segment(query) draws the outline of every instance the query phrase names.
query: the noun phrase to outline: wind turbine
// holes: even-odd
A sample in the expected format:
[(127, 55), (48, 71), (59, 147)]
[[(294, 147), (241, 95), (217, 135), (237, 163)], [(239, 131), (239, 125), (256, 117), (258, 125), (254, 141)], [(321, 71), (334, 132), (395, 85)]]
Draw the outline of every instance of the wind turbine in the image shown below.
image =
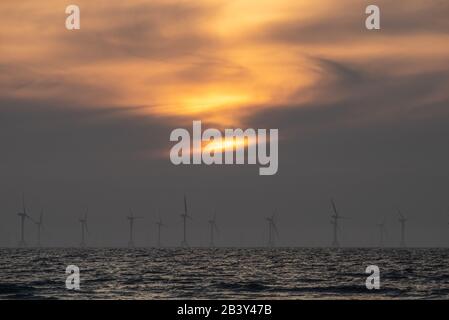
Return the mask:
[(213, 218), (209, 220), (208, 221), (208, 222), (210, 226), (210, 247), (215, 247), (214, 236), (214, 232), (215, 230), (218, 234), (219, 230), (216, 221), (216, 213), (215, 211)]
[(180, 215), (183, 219), (183, 241), (181, 242), (181, 246), (183, 247), (187, 247), (189, 246), (187, 241), (186, 228), (187, 218), (192, 219), (192, 217), (188, 215), (187, 202), (185, 194), (184, 196), (184, 213)]
[(406, 247), (405, 238), (405, 231), (406, 223), (408, 219), (406, 219), (404, 215), (403, 215), (399, 209), (398, 210), (399, 218), (399, 222), (401, 226), (401, 237), (400, 246), (402, 247)]
[(386, 219), (384, 218), (381, 223), (378, 223), (377, 226), (379, 229), (379, 247), (384, 247), (384, 235), (385, 237), (387, 233), (386, 230)]
[(163, 224), (163, 223), (161, 218), (159, 216), (159, 221), (156, 222), (156, 223), (158, 230), (158, 238), (157, 243), (158, 247), (161, 247), (161, 227), (165, 227), (167, 225)]
[(272, 215), (271, 217), (267, 217), (266, 220), (268, 223), (269, 236), (268, 239), (268, 247), (274, 247), (275, 245), (275, 237), (279, 237), (279, 235), (275, 221), (276, 210)]
[(40, 216), (38, 221), (35, 221), (35, 223), (37, 227), (37, 247), (41, 247), (41, 230), (43, 226), (43, 216), (44, 212), (43, 209), (41, 209)]
[(27, 213), (25, 202), (24, 192), (23, 194), (22, 192), (22, 212), (17, 213), (21, 220), (21, 238), (19, 242), (19, 247), (26, 247), (27, 245), (25, 239), (25, 220), (28, 219), (32, 220), (30, 216)]
[(79, 218), (79, 220), (81, 227), (81, 240), (80, 247), (84, 248), (85, 246), (86, 248), (85, 237), (85, 233), (89, 233), (88, 231), (87, 222), (88, 208), (86, 208), (86, 213), (85, 211), (84, 217)]
[(341, 246), (340, 245), (338, 239), (338, 232), (340, 231), (339, 226), (339, 220), (344, 219), (346, 218), (344, 217), (342, 217), (338, 212), (335, 203), (333, 199), (331, 199), (331, 203), (333, 211), (333, 215), (331, 215), (331, 223), (333, 227), (333, 237), (332, 246), (337, 248)]
[(134, 224), (134, 220), (138, 219), (142, 219), (144, 217), (138, 217), (134, 216), (134, 215), (131, 209), (129, 210), (130, 214), (130, 215), (126, 217), (128, 219), (130, 228), (130, 238), (128, 243), (128, 247), (132, 248), (134, 247), (133, 234)]

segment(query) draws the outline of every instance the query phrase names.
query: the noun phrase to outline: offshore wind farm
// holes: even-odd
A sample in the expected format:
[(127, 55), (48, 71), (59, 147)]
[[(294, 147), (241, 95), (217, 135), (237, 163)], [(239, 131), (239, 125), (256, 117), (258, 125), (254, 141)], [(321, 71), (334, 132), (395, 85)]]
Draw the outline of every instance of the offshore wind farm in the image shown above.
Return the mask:
[[(181, 220), (177, 227), (163, 222), (171, 216), (165, 213), (163, 221), (160, 210), (155, 211), (158, 217), (155, 224), (148, 214), (136, 216), (130, 208), (122, 231), (128, 234), (128, 243), (118, 246), (94, 246), (89, 236), (93, 234), (100, 234), (109, 223), (103, 223), (93, 228), (88, 222), (95, 216), (86, 210), (78, 219), (81, 230), (81, 241), (79, 246), (51, 247), (40, 236), (50, 231), (43, 227), (43, 210), (35, 222), (39, 234), (35, 246), (26, 237), (22, 222), (29, 218), (23, 195), (19, 227), (17, 233), (20, 240), (15, 248), (0, 248), (0, 269), (3, 279), (0, 285), (0, 299), (60, 299), (73, 298), (73, 294), (60, 285), (64, 275), (57, 267), (70, 263), (80, 267), (83, 279), (82, 289), (75, 293), (76, 299), (297, 299), (449, 299), (449, 283), (445, 275), (439, 272), (446, 266), (449, 248), (413, 248), (405, 246), (405, 215), (399, 211), (391, 213), (392, 219), (398, 222), (397, 237), (391, 241), (386, 230), (386, 217), (372, 227), (378, 232), (377, 241), (370, 246), (357, 248), (345, 245), (344, 237), (350, 230), (351, 219), (347, 219), (343, 234), (338, 223), (347, 217), (340, 214), (334, 199), (329, 200), (328, 211), (324, 216), (331, 216), (331, 220), (325, 228), (328, 232), (328, 245), (320, 247), (282, 246), (282, 212), (275, 210), (269, 215), (261, 218), (260, 229), (266, 231), (259, 244), (251, 247), (229, 246), (222, 239), (227, 230), (220, 227), (218, 221), (224, 221), (223, 213), (218, 220), (216, 209), (202, 224), (198, 214), (192, 214), (193, 200), (185, 195), (177, 199), (182, 210)], [(364, 289), (364, 266), (368, 261), (380, 266), (382, 271), (382, 290), (374, 292)], [(188, 233), (188, 225), (203, 224), (203, 232), (208, 235), (206, 244), (192, 241), (194, 233)], [(161, 232), (174, 227), (180, 245), (166, 245), (167, 238)], [(136, 235), (146, 232), (154, 233), (156, 242), (136, 242)], [(52, 216), (46, 213), (46, 226)], [(175, 213), (171, 215), (178, 220), (179, 215)], [(201, 286), (195, 281), (201, 277)]]
[[(158, 210), (158, 220), (154, 223), (156, 226), (156, 230), (146, 226), (144, 216), (135, 216), (133, 210), (129, 209), (129, 213), (126, 217), (128, 224), (128, 241), (126, 245), (128, 248), (143, 247), (178, 247), (175, 245), (162, 245), (161, 236), (162, 229), (170, 229), (177, 226), (168, 226), (164, 223), (160, 214), (160, 210)], [(48, 230), (43, 230), (43, 222), (44, 212), (42, 208), (38, 219), (33, 219), (27, 212), (27, 207), (25, 203), (25, 196), (23, 192), (22, 197), (22, 207), (18, 215), (20, 219), (20, 228), (17, 229), (17, 247), (22, 248), (38, 248), (52, 245), (42, 242), (42, 232)], [(396, 237), (392, 237), (387, 233), (386, 218), (386, 214), (381, 221), (375, 225), (378, 233), (377, 242), (370, 243), (367, 247), (377, 247), (381, 248), (390, 247), (406, 247), (406, 223), (408, 220), (402, 212), (398, 208), (398, 228)], [(337, 209), (334, 199), (330, 199), (329, 211), (331, 219), (328, 226), (323, 225), (325, 229), (328, 227), (331, 234), (328, 245), (322, 245), (321, 247), (331, 247), (336, 248), (345, 247), (363, 247), (352, 243), (346, 244), (342, 244), (340, 238), (342, 234), (341, 220), (346, 220), (350, 222), (351, 219), (346, 216), (342, 216)], [(280, 232), (278, 227), (279, 215), (276, 209), (272, 214), (264, 218), (267, 232), (263, 241), (252, 246), (273, 248), (277, 246), (284, 247), (296, 247), (289, 244), (279, 244), (277, 243), (280, 238)], [(208, 227), (202, 229), (204, 231), (208, 230), (209, 236), (207, 244), (203, 243), (194, 243), (192, 247), (231, 247), (233, 246), (217, 240), (220, 230), (217, 223), (217, 211), (214, 210), (213, 216), (207, 220)], [(187, 196), (184, 194), (182, 203), (183, 211), (181, 215), (181, 228), (180, 247), (186, 248), (191, 247), (190, 242), (188, 242), (188, 222), (196, 222), (189, 211), (188, 207)], [(89, 209), (86, 208), (84, 214), (81, 215), (78, 220), (81, 232), (79, 247), (83, 248), (90, 247), (95, 247), (95, 245), (89, 243), (88, 214)], [(25, 228), (27, 220), (36, 225), (37, 234), (37, 238), (36, 242), (29, 242), (26, 237)], [(135, 234), (136, 222), (138, 222), (139, 232), (153, 235), (154, 242), (147, 241), (140, 243), (135, 243)], [(106, 223), (101, 226), (96, 227), (95, 232), (100, 233), (109, 226)], [(101, 246), (111, 246), (106, 243)], [(296, 245), (299, 247), (304, 247), (304, 245)]]
[[(188, 222), (200, 224), (198, 214), (192, 214), (193, 200), (185, 194), (177, 199), (182, 210), (181, 222), (177, 228), (180, 246), (167, 246), (163, 240), (161, 230), (173, 227), (163, 222), (161, 211), (157, 210), (158, 219), (152, 223), (156, 228), (146, 228), (145, 221), (148, 215), (137, 216), (131, 208), (126, 216), (129, 237), (126, 245), (114, 247), (94, 247), (88, 236), (103, 232), (99, 227), (88, 229), (88, 222), (93, 216), (87, 207), (77, 221), (82, 230), (80, 246), (58, 247), (47, 246), (41, 235), (49, 230), (44, 227), (44, 209), (40, 210), (39, 219), (34, 219), (27, 213), (31, 211), (22, 192), (21, 207), (18, 214), (20, 222), (17, 234), (19, 239), (16, 248), (0, 248), (0, 268), (3, 279), (0, 285), (0, 299), (69, 299), (68, 291), (52, 279), (59, 271), (56, 266), (74, 263), (81, 268), (83, 276), (82, 290), (76, 292), (76, 299), (229, 299), (441, 299), (449, 299), (449, 283), (445, 275), (440, 273), (449, 256), (449, 248), (409, 248), (406, 241), (406, 223), (408, 219), (401, 210), (391, 211), (392, 219), (397, 221), (397, 243), (391, 242), (387, 228), (387, 216), (372, 227), (378, 232), (377, 244), (363, 248), (345, 246), (342, 229), (339, 222), (345, 220), (345, 233), (349, 232), (350, 219), (345, 215), (341, 215), (334, 199), (330, 199), (327, 214), (332, 218), (328, 226), (329, 245), (321, 247), (282, 246), (279, 242), (282, 238), (282, 231), (279, 227), (283, 215), (276, 209), (269, 215), (262, 218), (261, 228), (266, 230), (265, 238), (259, 245), (251, 247), (226, 246), (221, 235), (227, 231), (218, 227), (217, 210), (203, 222), (204, 232), (209, 234), (207, 245), (188, 241)], [(364, 280), (363, 267), (369, 261), (382, 267), (382, 290), (375, 292), (363, 289)], [(156, 235), (156, 243), (140, 243), (135, 241), (136, 233), (151, 232)], [(25, 224), (28, 220), (36, 225), (37, 237), (35, 245), (26, 237)], [(111, 277), (107, 266), (113, 266), (115, 276)], [(198, 276), (202, 278), (200, 287), (194, 283)], [(108, 223), (102, 223), (100, 228), (107, 228)], [(52, 218), (47, 212), (45, 221)], [(410, 286), (411, 281), (417, 286)]]

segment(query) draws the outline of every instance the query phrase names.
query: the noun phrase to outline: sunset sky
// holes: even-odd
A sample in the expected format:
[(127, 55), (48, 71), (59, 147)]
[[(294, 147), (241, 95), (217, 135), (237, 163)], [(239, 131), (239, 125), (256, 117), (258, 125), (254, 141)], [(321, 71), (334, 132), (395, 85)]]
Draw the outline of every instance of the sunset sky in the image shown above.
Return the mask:
[[(155, 0), (118, 1), (2, 0), (0, 4), (0, 177), (0, 245), (12, 245), (16, 240), (16, 216), (22, 190), (28, 195), (31, 209), (47, 206), (54, 235), (47, 237), (56, 244), (77, 243), (78, 225), (71, 225), (86, 204), (93, 207), (93, 225), (101, 230), (103, 219), (110, 219), (111, 230), (93, 240), (98, 244), (125, 242), (126, 235), (115, 238), (124, 223), (121, 218), (130, 206), (148, 217), (145, 228), (150, 229), (158, 210), (174, 228), (166, 234), (177, 244), (180, 225), (177, 218), (182, 206), (182, 194), (187, 193), (199, 221), (193, 227), (200, 234), (201, 224), (215, 207), (222, 208), (221, 221), (230, 231), (223, 241), (232, 244), (255, 245), (263, 243), (264, 222), (262, 218), (278, 207), (284, 245), (324, 245), (330, 242), (329, 200), (332, 196), (355, 220), (346, 227), (346, 244), (371, 244), (377, 240), (372, 227), (383, 215), (391, 218), (391, 244), (396, 242), (397, 216), (392, 208), (400, 207), (411, 216), (410, 241), (420, 245), (449, 244), (446, 228), (449, 218), (449, 2), (440, 0), (377, 1), (343, 0), (336, 1), (274, 0), (209, 0), (187, 1)], [(259, 177), (255, 167), (174, 167), (168, 162), (169, 132), (178, 127), (191, 127), (192, 120), (201, 120), (208, 126), (220, 128), (278, 128), (280, 143), (279, 173), (274, 177)], [(364, 28), (366, 6), (372, 2), (381, 8), (381, 31), (369, 31)], [(65, 29), (65, 7), (75, 3), (81, 8), (81, 30), (69, 31)], [(192, 236), (192, 242), (203, 243), (204, 238)], [(67, 242), (55, 240), (69, 234)], [(141, 244), (150, 240), (141, 235)]]

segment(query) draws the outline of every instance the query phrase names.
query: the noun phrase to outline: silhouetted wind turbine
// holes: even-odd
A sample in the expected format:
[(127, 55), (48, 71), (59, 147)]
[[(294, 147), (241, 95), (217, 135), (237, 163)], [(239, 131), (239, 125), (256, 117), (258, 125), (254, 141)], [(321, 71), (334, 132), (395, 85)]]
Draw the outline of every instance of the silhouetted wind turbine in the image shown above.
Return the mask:
[(188, 247), (187, 237), (186, 230), (187, 232), (186, 228), (187, 218), (192, 219), (192, 217), (188, 215), (187, 202), (185, 194), (184, 197), (184, 213), (180, 215), (183, 219), (183, 241), (181, 242), (181, 246), (184, 247)]
[(84, 217), (79, 218), (79, 220), (81, 227), (81, 240), (80, 247), (82, 247), (82, 248), (86, 247), (85, 237), (85, 233), (89, 234), (88, 229), (87, 222), (88, 208), (86, 208), (86, 213), (85, 211)]
[(379, 247), (384, 247), (384, 236), (386, 236), (386, 219), (384, 218), (381, 223), (378, 223), (377, 226), (379, 229)]
[(332, 246), (337, 248), (340, 247), (340, 244), (338, 240), (338, 232), (340, 231), (339, 226), (339, 220), (347, 218), (340, 216), (337, 210), (335, 203), (333, 199), (331, 199), (331, 203), (333, 211), (333, 215), (331, 217), (331, 223), (333, 226), (333, 237)]
[(156, 222), (156, 223), (158, 230), (158, 241), (157, 243), (158, 247), (161, 247), (161, 227), (165, 227), (165, 224), (163, 224), (162, 220), (159, 216), (159, 221)]
[(401, 238), (400, 245), (401, 247), (405, 247), (406, 246), (405, 239), (405, 231), (406, 223), (408, 219), (406, 219), (404, 215), (403, 215), (399, 209), (398, 208), (399, 220), (401, 227)]
[(276, 210), (272, 215), (271, 217), (267, 217), (266, 219), (268, 223), (268, 229), (269, 233), (268, 242), (268, 247), (274, 247), (275, 245), (275, 236), (278, 237), (279, 237), (279, 235), (275, 221)]
[(21, 238), (19, 242), (19, 247), (26, 247), (25, 234), (25, 220), (28, 219), (32, 220), (30, 216), (27, 213), (25, 202), (24, 192), (23, 194), (22, 192), (22, 212), (17, 213), (21, 220)]
[(142, 219), (144, 217), (138, 217), (134, 216), (134, 215), (131, 209), (130, 210), (130, 215), (126, 217), (129, 221), (130, 231), (130, 238), (128, 243), (128, 247), (132, 248), (134, 247), (133, 234), (134, 224), (134, 220), (138, 219)]
[(216, 221), (216, 213), (215, 211), (213, 218), (209, 220), (208, 221), (208, 222), (210, 226), (210, 247), (215, 247), (214, 236), (214, 232), (215, 230), (218, 234), (219, 230)]
[(43, 226), (43, 213), (44, 213), (43, 209), (41, 209), (40, 216), (38, 221), (35, 221), (35, 223), (37, 227), (37, 247), (41, 247), (41, 230)]

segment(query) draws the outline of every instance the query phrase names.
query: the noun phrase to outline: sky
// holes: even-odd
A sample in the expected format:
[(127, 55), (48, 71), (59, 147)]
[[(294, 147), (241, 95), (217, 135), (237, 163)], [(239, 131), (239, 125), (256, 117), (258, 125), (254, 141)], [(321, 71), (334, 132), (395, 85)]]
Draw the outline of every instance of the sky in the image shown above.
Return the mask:
[[(88, 206), (89, 244), (93, 246), (126, 246), (128, 237), (127, 211), (143, 217), (135, 227), (136, 246), (156, 245), (156, 222), (160, 217), (168, 227), (163, 229), (162, 244), (172, 247), (182, 241), (183, 197), (186, 193), (191, 216), (188, 227), (188, 242), (195, 247), (209, 244), (208, 222), (215, 210), (220, 231), (217, 246), (259, 246), (267, 244), (268, 227), (265, 218), (277, 210), (278, 246), (329, 246), (332, 240), (330, 198), (334, 199), (340, 214), (349, 218), (341, 222), (340, 242), (344, 246), (375, 246), (378, 242), (377, 224), (387, 219), (387, 246), (399, 245), (398, 208), (408, 217), (406, 239), (409, 246), (449, 246), (449, 2), (440, 0), (377, 1), (229, 0), (172, 1), (168, 0), (105, 1), (2, 0), (0, 6), (0, 246), (17, 246), (22, 192), (32, 218), (44, 210), (43, 244), (50, 246), (77, 246), (80, 241), (79, 219)], [(258, 165), (214, 166), (175, 166), (169, 161), (170, 133), (175, 128), (191, 128), (193, 120), (201, 120), (206, 128), (279, 128), (279, 172), (273, 176), (258, 176)], [(365, 30), (365, 6), (375, 3), (381, 10), (381, 31)], [(70, 31), (65, 28), (65, 8), (74, 3), (81, 9), (81, 29)], [(27, 220), (27, 241), (31, 246), (36, 240), (36, 226)]]

